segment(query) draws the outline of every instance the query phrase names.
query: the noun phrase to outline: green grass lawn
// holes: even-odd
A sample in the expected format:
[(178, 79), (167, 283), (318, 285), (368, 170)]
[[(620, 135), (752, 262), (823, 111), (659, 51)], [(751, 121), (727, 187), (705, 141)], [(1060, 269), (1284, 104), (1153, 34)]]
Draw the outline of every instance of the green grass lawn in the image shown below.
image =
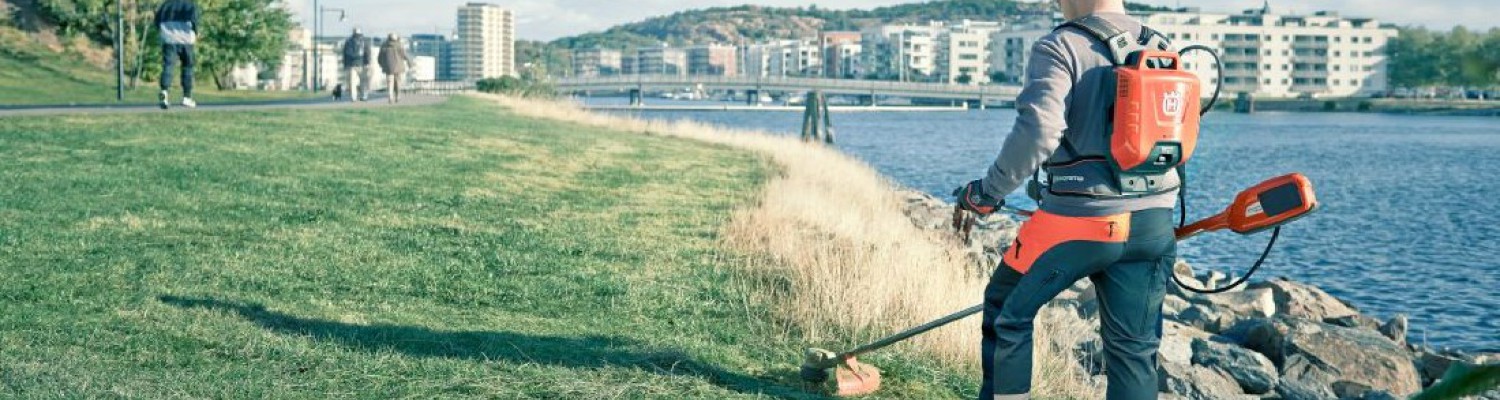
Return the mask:
[[(0, 254), (0, 397), (262, 398), (393, 397), (587, 398), (814, 397), (795, 377), (801, 343), (795, 328), (777, 322), (764, 295), (781, 277), (746, 272), (742, 265), (750, 256), (723, 250), (717, 235), (732, 209), (752, 203), (774, 167), (754, 154), (700, 143), (519, 118), (476, 99), (458, 99), (439, 106), (327, 111), (203, 112), (133, 115), (0, 118)], [(886, 397), (951, 398), (973, 393), (975, 379), (920, 360), (874, 356), (887, 375)]]
[[(9, 28), (0, 27), (0, 60), (0, 106), (35, 105), (116, 104), (115, 74), (113, 70), (105, 70), (89, 64), (76, 54), (52, 52), (26, 38), (22, 33)], [(201, 70), (198, 82), (195, 86), (195, 98), (200, 104), (291, 99), (319, 97), (311, 93), (291, 91), (217, 90)], [(155, 104), (159, 87), (153, 82), (142, 82), (136, 89), (127, 89), (124, 104)], [(173, 104), (177, 103), (181, 94), (180, 87), (174, 81)]]

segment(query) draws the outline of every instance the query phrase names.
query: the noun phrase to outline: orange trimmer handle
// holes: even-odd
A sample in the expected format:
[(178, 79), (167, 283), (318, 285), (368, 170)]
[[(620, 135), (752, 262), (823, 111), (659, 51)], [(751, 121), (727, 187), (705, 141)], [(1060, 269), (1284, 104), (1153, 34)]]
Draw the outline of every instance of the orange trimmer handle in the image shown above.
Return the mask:
[(1226, 214), (1221, 213), (1212, 217), (1202, 220), (1193, 223), (1175, 230), (1175, 235), (1178, 240), (1183, 240), (1204, 232), (1225, 229), (1229, 227), (1229, 219)]

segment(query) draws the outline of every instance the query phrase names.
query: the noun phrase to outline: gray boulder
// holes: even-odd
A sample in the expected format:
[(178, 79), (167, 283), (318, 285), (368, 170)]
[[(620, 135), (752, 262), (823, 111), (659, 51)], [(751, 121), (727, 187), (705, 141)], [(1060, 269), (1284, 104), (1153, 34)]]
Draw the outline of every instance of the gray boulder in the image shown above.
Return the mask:
[(1325, 318), (1322, 322), (1344, 327), (1376, 330), (1382, 325), (1379, 321), (1371, 317), (1366, 316), (1362, 314), (1354, 314), (1345, 316)]
[(1173, 321), (1163, 321), (1163, 333), (1158, 354), (1162, 362), (1169, 362), (1186, 365), (1191, 364), (1193, 357), (1193, 349), (1192, 344), (1194, 340), (1206, 340), (1211, 338), (1212, 334), (1194, 327)]
[(1158, 365), (1159, 391), (1179, 396), (1184, 399), (1201, 400), (1235, 398), (1244, 397), (1237, 383), (1223, 371), (1213, 368), (1162, 361)]
[(1284, 314), (1320, 321), (1329, 318), (1358, 314), (1356, 309), (1316, 287), (1283, 279), (1270, 280), (1250, 284), (1248, 289), (1268, 289), (1273, 293), (1276, 310)]
[(1284, 380), (1297, 380), (1328, 388), (1335, 382), (1343, 381), (1402, 396), (1412, 394), (1421, 388), (1421, 377), (1414, 365), (1412, 358), (1404, 347), (1373, 331), (1339, 326), (1284, 316), (1280, 316), (1250, 328), (1245, 339), (1246, 346), (1265, 355), (1280, 367)]
[(1403, 314), (1398, 314), (1378, 327), (1378, 331), (1383, 335), (1395, 342), (1399, 344), (1406, 344), (1406, 340), (1409, 322), (1407, 316)]
[(1215, 311), (1211, 308), (1200, 304), (1195, 304), (1183, 310), (1177, 314), (1175, 320), (1187, 325), (1195, 327), (1211, 333), (1217, 333), (1232, 324), (1235, 318), (1231, 315), (1227, 316)]
[[(1215, 311), (1231, 315), (1235, 321), (1247, 318), (1265, 318), (1276, 314), (1279, 309), (1275, 299), (1273, 291), (1266, 289), (1248, 289), (1241, 291), (1216, 294), (1193, 294), (1185, 297), (1190, 303), (1208, 306)], [(1225, 323), (1226, 326), (1233, 323)]]
[(1271, 392), (1278, 382), (1278, 372), (1275, 365), (1262, 354), (1230, 344), (1220, 343), (1202, 339), (1194, 339), (1192, 343), (1192, 364), (1221, 369), (1239, 385), (1243, 392), (1251, 394), (1263, 394)]

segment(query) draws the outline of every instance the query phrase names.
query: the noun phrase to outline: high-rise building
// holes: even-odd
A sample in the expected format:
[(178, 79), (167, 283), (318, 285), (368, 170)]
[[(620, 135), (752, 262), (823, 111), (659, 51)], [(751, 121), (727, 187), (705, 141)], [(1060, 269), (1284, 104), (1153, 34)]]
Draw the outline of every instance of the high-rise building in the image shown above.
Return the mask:
[(457, 28), (458, 36), (454, 49), (453, 66), (454, 73), (458, 79), (471, 80), (505, 76), (517, 76), (515, 64), (515, 18), (513, 13), (494, 4), (472, 2), (458, 8)]
[(691, 47), (687, 49), (688, 61), (688, 73), (691, 75), (738, 76), (738, 59), (736, 47), (717, 44), (710, 44)]
[(458, 79), (453, 68), (454, 54), (454, 41), (450, 40), (448, 36), (440, 34), (415, 34), (408, 40), (412, 50), (410, 54), (413, 58), (420, 57), (430, 57), (433, 63), (432, 70), (432, 78), (439, 81), (449, 81)]
[(618, 50), (594, 48), (596, 49), (589, 49), (575, 50), (573, 54), (573, 74), (577, 77), (586, 77), (609, 76), (617, 75), (622, 73), (622, 53)]

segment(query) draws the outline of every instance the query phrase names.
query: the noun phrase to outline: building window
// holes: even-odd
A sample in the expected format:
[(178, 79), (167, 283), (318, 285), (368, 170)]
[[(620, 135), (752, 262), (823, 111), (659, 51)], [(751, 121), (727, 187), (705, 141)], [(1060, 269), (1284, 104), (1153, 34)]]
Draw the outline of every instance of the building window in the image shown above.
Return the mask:
[(1341, 66), (1336, 64), (1334, 65), (1333, 66), (1333, 71), (1337, 72), (1341, 70)]
[(1264, 85), (1270, 85), (1272, 84), (1272, 80), (1268, 78), (1266, 79), (1264, 79)]
[(1216, 33), (1211, 35), (1211, 40), (1218, 41), (1216, 40), (1220, 40), (1220, 35)]
[(1283, 78), (1281, 81), (1282, 86), (1283, 85), (1285, 85), (1289, 84), (1289, 83), (1288, 79)]
[(1290, 67), (1288, 64), (1282, 64), (1282, 71), (1288, 71)]
[(1341, 43), (1342, 36), (1334, 36), (1333, 38), (1335, 43)]
[(1265, 64), (1264, 66), (1264, 70), (1268, 71), (1272, 70), (1272, 65), (1269, 64)]
[(1358, 86), (1360, 83), (1361, 82), (1357, 79), (1353, 79), (1349, 81), (1351, 86)]
[(1339, 79), (1336, 79), (1332, 80), (1332, 85), (1336, 86), (1340, 85), (1341, 81)]

